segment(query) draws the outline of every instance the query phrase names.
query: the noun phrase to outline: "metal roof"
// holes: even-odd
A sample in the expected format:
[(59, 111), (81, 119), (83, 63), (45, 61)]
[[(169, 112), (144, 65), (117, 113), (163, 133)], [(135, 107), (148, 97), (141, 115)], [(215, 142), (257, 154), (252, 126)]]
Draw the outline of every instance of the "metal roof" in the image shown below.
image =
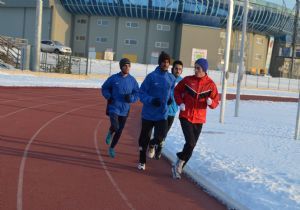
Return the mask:
[[(228, 0), (141, 0), (60, 0), (66, 10), (73, 14), (108, 16), (115, 16), (137, 18), (153, 19), (169, 21), (173, 21), (190, 24), (210, 26), (213, 27), (225, 28), (226, 26), (228, 15)], [(263, 34), (278, 36), (292, 34), (294, 18), (294, 11), (270, 2), (258, 0), (250, 0), (250, 6), (248, 16), (248, 26), (246, 30)], [(242, 0), (235, 0), (234, 5), (233, 28), (237, 29), (241, 28), (244, 9)]]

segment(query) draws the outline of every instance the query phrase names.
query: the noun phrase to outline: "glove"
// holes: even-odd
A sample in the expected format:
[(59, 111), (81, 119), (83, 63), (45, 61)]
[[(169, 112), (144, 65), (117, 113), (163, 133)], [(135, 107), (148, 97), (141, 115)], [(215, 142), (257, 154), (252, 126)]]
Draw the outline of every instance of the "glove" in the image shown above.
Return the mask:
[(167, 102), (167, 105), (170, 105), (172, 103), (172, 99), (170, 97)]
[(212, 104), (212, 100), (209, 96), (206, 101), (207, 103), (207, 105), (211, 105)]
[(124, 96), (124, 100), (128, 103), (132, 102), (130, 101), (131, 97), (131, 94), (125, 94)]
[(151, 102), (152, 104), (153, 105), (157, 107), (161, 106), (161, 103), (160, 98), (153, 98)]
[(107, 101), (107, 104), (112, 104), (113, 103), (113, 99), (111, 98), (110, 97)]
[(181, 111), (185, 111), (185, 104), (183, 103), (181, 103), (179, 107)]

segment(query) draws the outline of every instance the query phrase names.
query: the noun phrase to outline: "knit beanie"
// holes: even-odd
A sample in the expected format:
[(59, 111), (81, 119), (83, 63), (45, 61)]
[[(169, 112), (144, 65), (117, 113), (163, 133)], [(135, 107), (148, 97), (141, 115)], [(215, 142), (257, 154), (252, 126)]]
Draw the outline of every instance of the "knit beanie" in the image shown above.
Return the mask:
[(208, 68), (208, 61), (206, 59), (202, 58), (201, 58), (197, 60), (196, 60), (195, 64), (198, 64), (200, 67), (201, 65), (201, 67), (205, 73), (207, 72)]
[(121, 68), (127, 64), (131, 64), (130, 60), (127, 58), (122, 58), (119, 63), (120, 69), (123, 69)]
[(170, 64), (170, 57), (167, 53), (166, 54), (163, 50), (159, 56), (158, 63), (158, 65), (161, 65), (162, 62), (166, 60), (168, 60)]

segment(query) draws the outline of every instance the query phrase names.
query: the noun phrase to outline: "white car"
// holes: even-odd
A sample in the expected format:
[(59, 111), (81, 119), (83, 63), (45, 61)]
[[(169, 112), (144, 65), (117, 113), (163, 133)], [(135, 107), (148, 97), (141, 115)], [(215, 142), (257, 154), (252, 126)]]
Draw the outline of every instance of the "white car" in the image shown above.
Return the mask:
[(72, 52), (71, 48), (66, 46), (61, 43), (57, 41), (48, 40), (44, 40), (42, 41), (41, 42), (41, 50), (42, 52), (46, 52), (53, 53), (53, 52), (57, 54), (71, 54)]

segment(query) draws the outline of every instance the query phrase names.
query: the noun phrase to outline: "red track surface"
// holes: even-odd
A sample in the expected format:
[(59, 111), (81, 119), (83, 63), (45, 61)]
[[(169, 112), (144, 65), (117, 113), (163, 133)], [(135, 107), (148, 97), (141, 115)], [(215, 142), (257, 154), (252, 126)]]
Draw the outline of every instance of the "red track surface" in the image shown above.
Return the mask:
[(103, 209), (206, 209), (212, 210), (225, 209), (225, 207), (187, 179), (175, 180), (171, 178), (171, 165), (166, 159), (148, 161), (146, 171), (138, 171), (136, 167), (138, 158), (138, 146), (137, 141), (140, 129), (140, 120), (141, 104), (134, 105), (119, 143), (116, 148), (117, 156), (113, 159), (109, 158), (107, 154), (108, 146), (103, 142), (109, 126), (109, 119), (104, 115), (105, 101), (99, 94), (99, 90), (93, 89), (57, 88), (14, 88), (0, 87), (0, 209), (6, 210), (15, 209), (35, 210), (74, 209), (82, 210)]

